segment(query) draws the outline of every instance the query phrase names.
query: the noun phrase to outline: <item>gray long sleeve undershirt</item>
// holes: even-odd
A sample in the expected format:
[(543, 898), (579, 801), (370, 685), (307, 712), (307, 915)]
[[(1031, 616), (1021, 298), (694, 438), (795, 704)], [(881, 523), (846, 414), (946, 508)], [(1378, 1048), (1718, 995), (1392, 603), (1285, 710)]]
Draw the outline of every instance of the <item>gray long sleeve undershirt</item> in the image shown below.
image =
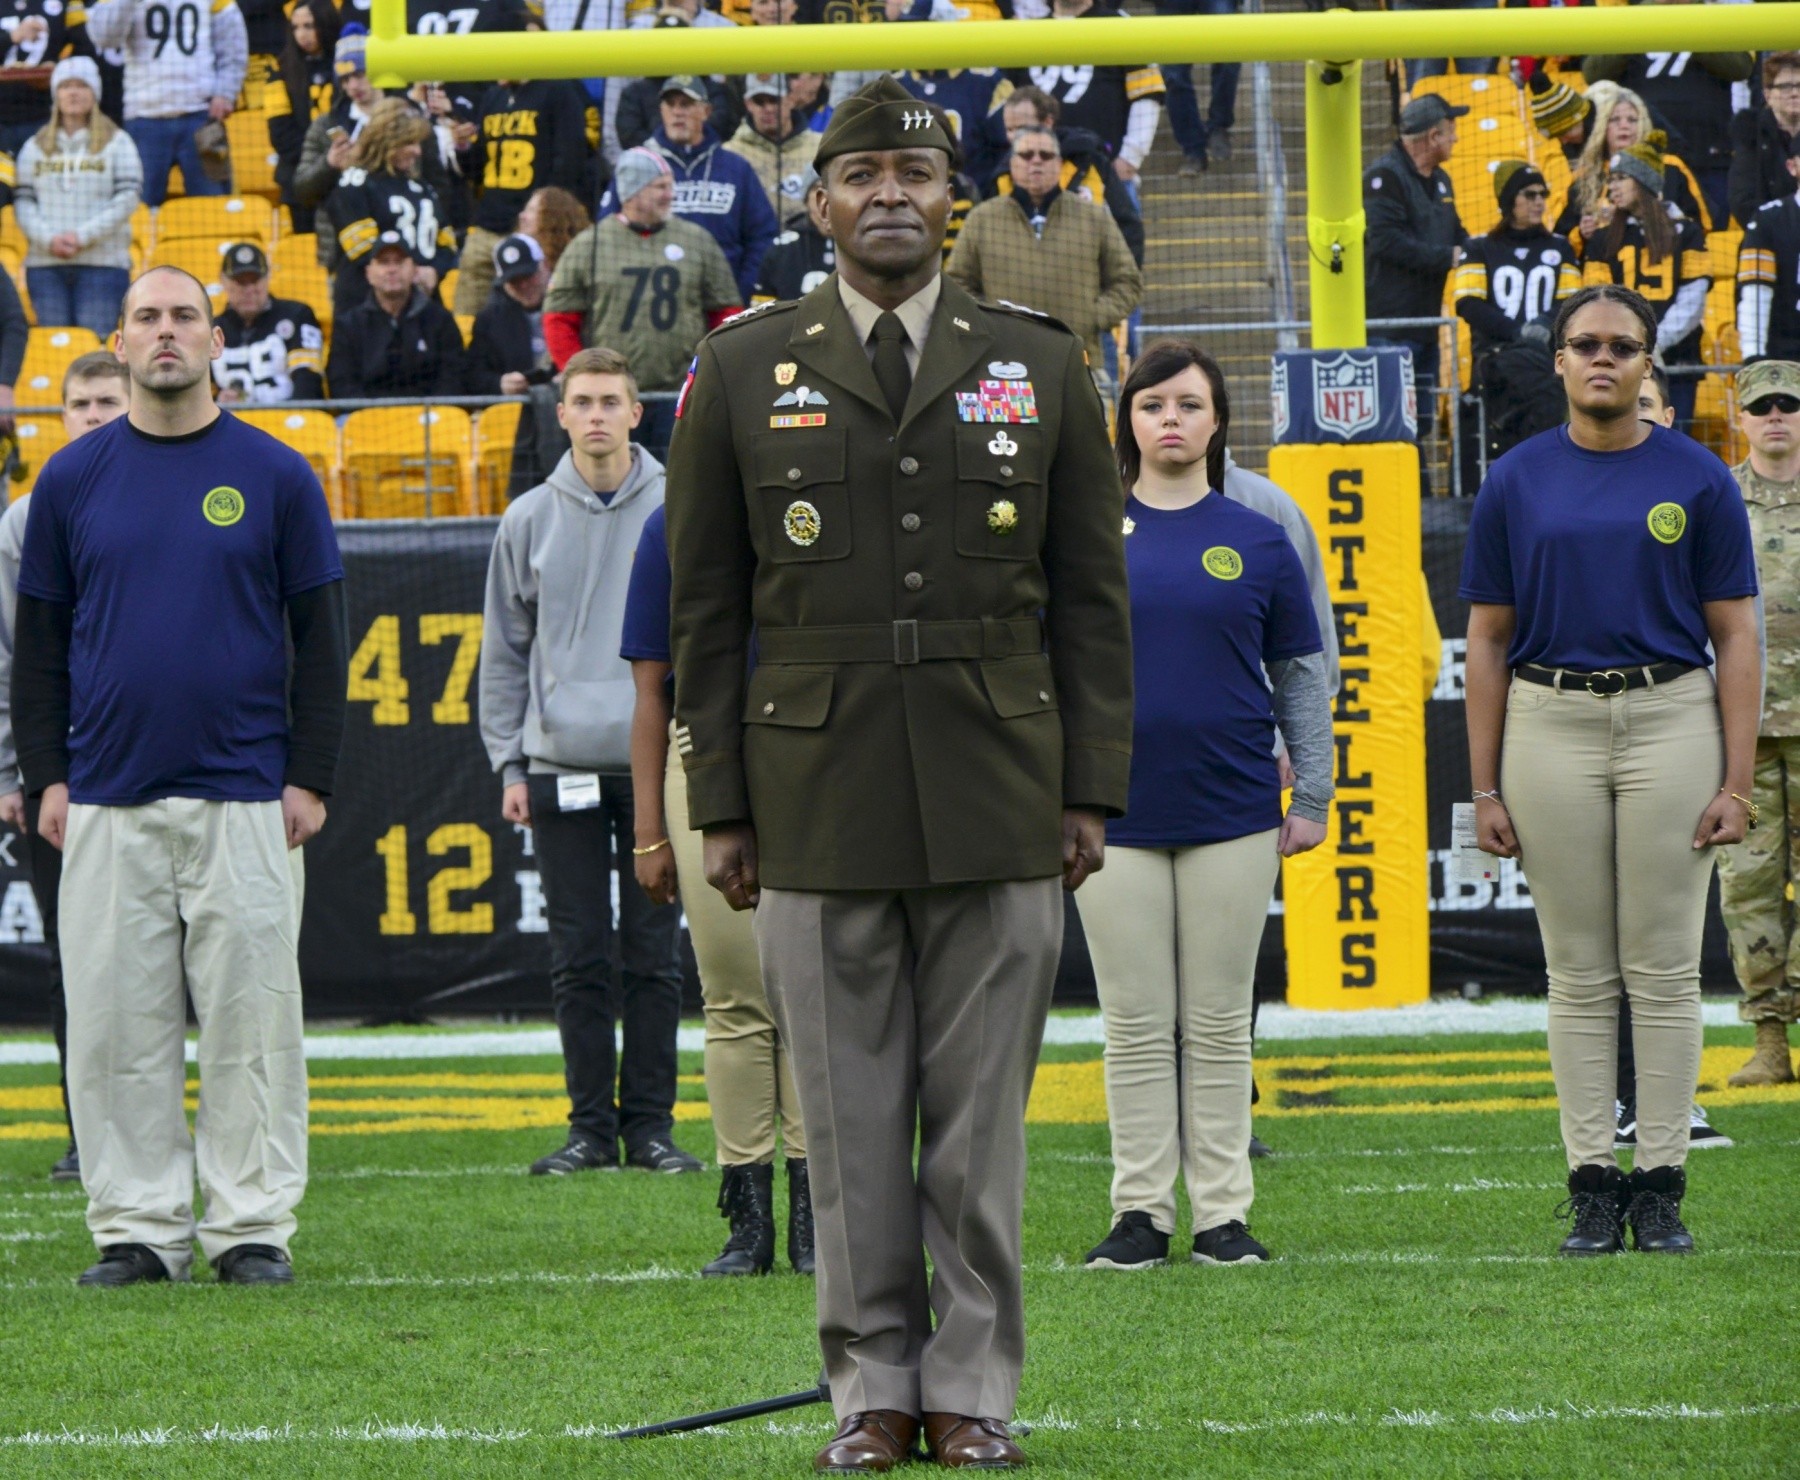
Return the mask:
[(1274, 713), (1296, 777), (1290, 804), (1290, 812), (1320, 824), (1327, 822), (1329, 805), (1334, 793), (1334, 753), (1330, 695), (1322, 652), (1268, 663)]

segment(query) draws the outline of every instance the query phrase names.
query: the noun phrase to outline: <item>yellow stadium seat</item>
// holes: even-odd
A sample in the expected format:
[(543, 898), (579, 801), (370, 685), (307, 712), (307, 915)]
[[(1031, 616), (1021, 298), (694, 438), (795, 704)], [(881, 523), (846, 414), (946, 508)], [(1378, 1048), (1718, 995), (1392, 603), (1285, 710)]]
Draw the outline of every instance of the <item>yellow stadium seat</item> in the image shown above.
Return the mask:
[(140, 202), (129, 219), (131, 243), (134, 247), (145, 253), (153, 246), (155, 238), (155, 213), (146, 205)]
[(326, 411), (262, 407), (237, 411), (240, 419), (269, 433), (305, 456), (319, 478), (334, 518), (344, 518), (339, 428), (334, 417)]
[(315, 233), (299, 234), (285, 229), (273, 246), (269, 254), (272, 266), (277, 270), (290, 267), (322, 267), (318, 257), (318, 239)]
[(261, 108), (237, 110), (226, 121), (232, 160), (232, 186), (241, 195), (276, 197), (280, 191), (274, 176), (279, 157), (270, 144), (266, 114)]
[(16, 211), (7, 211), (0, 219), (0, 248), (13, 252), (22, 260), (28, 249), (29, 244), (17, 219)]
[(472, 436), (469, 414), (460, 407), (403, 404), (355, 411), (343, 419), (342, 438), (346, 516), (353, 518), (412, 518), (473, 515), (476, 511), (471, 473)]
[(62, 379), (67, 366), (82, 355), (100, 349), (101, 341), (89, 330), (79, 327), (34, 327), (30, 332), (27, 349), (15, 389), (16, 404), (43, 407), (60, 405)]
[(475, 422), (474, 434), (473, 465), (478, 509), (482, 514), (499, 514), (504, 511), (511, 474), (514, 445), (523, 407), (515, 402), (495, 405), (482, 410)]
[(220, 268), (222, 253), (228, 242), (202, 239), (178, 239), (174, 240), (160, 240), (145, 262), (145, 267), (172, 266), (188, 271), (205, 284), (216, 313), (224, 302)]
[(1494, 74), (1451, 74), (1421, 79), (1411, 90), (1412, 98), (1435, 93), (1453, 105), (1471, 108), (1471, 117), (1459, 124), (1459, 133), (1466, 133), (1468, 123), (1483, 117), (1508, 118), (1523, 124), (1527, 121), (1523, 95), (1508, 75), (1498, 72)]
[(274, 297), (300, 301), (312, 308), (321, 326), (329, 333), (333, 318), (333, 300), (329, 275), (315, 260), (298, 264), (275, 266), (270, 281), (270, 291)]
[(43, 464), (68, 441), (60, 415), (21, 415), (15, 423), (19, 446), (19, 458), (26, 475), (21, 481), (7, 484), (8, 503), (30, 492)]
[(275, 239), (274, 212), (269, 202), (259, 196), (192, 196), (167, 202), (158, 213), (155, 244), (159, 250), (166, 243), (196, 239), (218, 243), (253, 240), (267, 247)]

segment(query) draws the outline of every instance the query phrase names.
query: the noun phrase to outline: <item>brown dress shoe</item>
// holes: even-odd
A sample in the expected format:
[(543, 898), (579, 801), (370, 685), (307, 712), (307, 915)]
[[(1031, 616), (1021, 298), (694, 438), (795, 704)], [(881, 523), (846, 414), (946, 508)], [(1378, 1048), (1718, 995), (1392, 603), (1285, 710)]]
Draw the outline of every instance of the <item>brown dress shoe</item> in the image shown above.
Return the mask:
[(970, 1417), (956, 1414), (927, 1412), (924, 1416), (924, 1427), (928, 1449), (936, 1463), (949, 1467), (1001, 1470), (1019, 1468), (1027, 1463), (1025, 1455), (1012, 1438), (1006, 1423), (998, 1419)]
[(919, 1429), (919, 1419), (892, 1409), (849, 1414), (841, 1421), (833, 1438), (815, 1457), (814, 1465), (816, 1472), (839, 1474), (879, 1473), (889, 1471), (910, 1458)]

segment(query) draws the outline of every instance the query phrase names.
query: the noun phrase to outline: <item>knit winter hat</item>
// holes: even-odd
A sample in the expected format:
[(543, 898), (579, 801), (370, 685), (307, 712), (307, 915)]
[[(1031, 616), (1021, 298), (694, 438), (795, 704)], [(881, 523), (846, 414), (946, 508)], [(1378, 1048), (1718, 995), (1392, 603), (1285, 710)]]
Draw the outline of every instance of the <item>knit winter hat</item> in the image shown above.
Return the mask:
[(1662, 196), (1665, 188), (1663, 153), (1668, 141), (1665, 133), (1660, 130), (1652, 130), (1636, 144), (1625, 150), (1614, 154), (1609, 161), (1609, 173), (1624, 176), (1638, 182), (1645, 190), (1658, 197)]
[(640, 146), (622, 153), (614, 169), (613, 188), (615, 199), (623, 204), (659, 178), (672, 175), (672, 171), (667, 161), (655, 151)]
[(350, 75), (366, 72), (366, 50), (368, 35), (366, 28), (356, 22), (345, 26), (339, 35), (334, 52), (334, 73), (340, 78)]
[(101, 92), (101, 81), (97, 65), (91, 58), (71, 55), (56, 64), (51, 75), (50, 94), (53, 99), (56, 92), (65, 82), (81, 82), (86, 84), (98, 99)]
[(1547, 186), (1544, 175), (1528, 161), (1509, 159), (1499, 162), (1494, 171), (1494, 187), (1502, 218), (1510, 219), (1513, 204), (1521, 191), (1532, 185)]
[(1593, 105), (1587, 98), (1564, 83), (1550, 79), (1543, 71), (1533, 73), (1530, 85), (1530, 108), (1534, 125), (1547, 138), (1559, 138), (1591, 117)]

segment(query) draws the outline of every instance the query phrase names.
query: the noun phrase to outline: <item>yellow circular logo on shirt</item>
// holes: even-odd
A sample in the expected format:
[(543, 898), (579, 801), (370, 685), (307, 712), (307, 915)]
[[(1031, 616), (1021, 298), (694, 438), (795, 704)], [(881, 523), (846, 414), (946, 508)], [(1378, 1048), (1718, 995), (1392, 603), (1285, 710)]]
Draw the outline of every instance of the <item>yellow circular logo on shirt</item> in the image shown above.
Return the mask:
[(1218, 546), (1207, 549), (1202, 555), (1202, 566), (1208, 573), (1221, 580), (1236, 580), (1243, 572), (1243, 562), (1238, 553), (1229, 547)]
[(203, 501), (203, 514), (208, 521), (218, 527), (228, 527), (238, 522), (244, 513), (245, 505), (243, 497), (235, 488), (221, 486), (208, 491)]
[(1682, 536), (1685, 530), (1687, 519), (1685, 511), (1680, 505), (1670, 502), (1656, 504), (1649, 512), (1647, 521), (1650, 532), (1656, 540), (1667, 545), (1675, 544)]

